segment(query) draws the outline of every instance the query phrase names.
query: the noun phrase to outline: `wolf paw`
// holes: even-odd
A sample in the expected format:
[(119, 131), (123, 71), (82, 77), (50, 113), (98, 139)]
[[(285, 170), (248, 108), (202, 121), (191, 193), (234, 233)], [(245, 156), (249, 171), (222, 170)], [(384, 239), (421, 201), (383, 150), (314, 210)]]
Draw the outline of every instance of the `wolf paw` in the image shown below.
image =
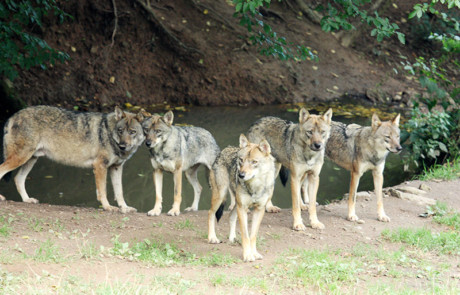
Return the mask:
[(155, 208), (149, 211), (148, 211), (147, 215), (150, 216), (159, 216), (161, 213), (162, 208), (160, 206), (159, 208)]
[(33, 204), (37, 204), (40, 202), (36, 199), (34, 198), (30, 198), (26, 200), (23, 202)]
[(218, 244), (222, 242), (215, 236), (213, 237), (209, 237), (208, 239), (208, 243), (213, 244)]
[(172, 216), (176, 216), (180, 215), (180, 210), (176, 208), (172, 208), (172, 209), (168, 211), (167, 215)]
[(306, 226), (302, 223), (297, 223), (299, 224), (294, 224), (293, 227), (294, 230), (299, 231), (304, 231), (306, 230)]
[(258, 251), (254, 250), (253, 253), (255, 259), (258, 260), (263, 259), (263, 257)]
[(325, 228), (324, 224), (318, 221), (314, 222), (311, 222), (311, 227), (314, 229), (323, 229)]
[(110, 212), (115, 212), (119, 211), (119, 208), (114, 206), (108, 205), (110, 206), (107, 206), (103, 207), (104, 210)]
[(0, 201), (4, 201), (7, 199), (2, 195), (0, 195)]
[(301, 210), (304, 211), (308, 210), (308, 203), (304, 204), (303, 202), (300, 206)]
[(125, 207), (121, 207), (120, 210), (120, 212), (124, 214), (129, 213), (133, 213), (137, 212), (137, 209), (132, 207), (126, 206)]
[(253, 253), (251, 252), (252, 253), (244, 254), (243, 257), (244, 262), (254, 262), (256, 259)]
[(193, 206), (190, 207), (186, 208), (185, 211), (187, 212), (196, 211), (199, 209)]
[(382, 222), (390, 222), (391, 219), (385, 214), (381, 215), (379, 215), (378, 220)]
[(271, 213), (277, 213), (281, 212), (281, 208), (280, 208), (276, 206), (267, 206), (266, 208), (266, 212)]
[(359, 219), (359, 217), (358, 216), (354, 214), (355, 215), (349, 215), (347, 219), (348, 220), (353, 222), (357, 222)]

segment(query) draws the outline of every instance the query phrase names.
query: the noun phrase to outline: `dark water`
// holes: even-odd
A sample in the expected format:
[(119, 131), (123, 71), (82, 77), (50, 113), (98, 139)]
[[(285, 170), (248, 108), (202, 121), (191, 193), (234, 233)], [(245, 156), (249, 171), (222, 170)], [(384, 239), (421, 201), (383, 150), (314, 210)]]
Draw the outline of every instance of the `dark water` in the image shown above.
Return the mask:
[[(30, 173), (26, 182), (26, 187), (30, 197), (36, 198), (42, 203), (91, 207), (99, 207), (100, 203), (96, 199), (95, 180), (91, 169), (83, 169), (61, 165), (44, 158), (40, 158)], [(286, 111), (286, 106), (258, 106), (254, 107), (194, 107), (186, 112), (175, 111), (175, 123), (186, 124), (203, 127), (211, 132), (222, 149), (229, 145), (238, 146), (238, 138), (241, 133), (245, 133), (252, 123), (263, 116), (275, 116), (298, 123), (298, 113)], [(150, 163), (147, 148), (143, 144), (134, 156), (125, 164), (123, 174), (123, 184), (125, 200), (129, 206), (133, 206), (141, 212), (146, 212), (153, 208), (155, 200), (152, 175), (153, 169)], [(318, 194), (318, 202), (324, 204), (334, 199), (341, 198), (348, 190), (350, 178), (349, 172), (337, 166), (327, 159), (322, 169)], [(403, 165), (399, 155), (390, 154), (387, 160), (384, 175), (384, 186), (399, 184), (410, 176), (403, 172)], [(273, 203), (283, 208), (291, 208), (291, 199), (289, 186), (283, 187), (277, 179), (273, 199)], [(165, 172), (163, 188), (163, 212), (167, 212), (172, 207), (173, 191), (173, 182), (171, 174)], [(208, 210), (210, 206), (210, 192), (204, 168), (200, 168), (199, 176), (203, 189), (199, 207), (200, 210)], [(9, 182), (0, 181), (0, 193), (10, 200), (21, 201), (13, 180)], [(181, 206), (181, 211), (192, 204), (193, 198), (193, 189), (183, 176), (183, 200)], [(359, 190), (373, 190), (372, 176), (370, 170), (361, 178)], [(363, 125), (370, 125), (370, 118), (357, 117), (350, 119), (334, 115), (333, 119), (347, 123), (353, 122)], [(108, 198), (111, 205), (116, 205), (114, 199), (109, 176), (108, 178)]]

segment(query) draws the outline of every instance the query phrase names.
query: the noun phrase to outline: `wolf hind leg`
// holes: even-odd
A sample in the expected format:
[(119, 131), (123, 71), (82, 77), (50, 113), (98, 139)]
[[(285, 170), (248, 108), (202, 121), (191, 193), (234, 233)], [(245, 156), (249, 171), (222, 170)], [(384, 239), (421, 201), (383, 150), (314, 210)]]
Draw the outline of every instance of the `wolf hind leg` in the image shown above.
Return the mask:
[[(0, 179), (4, 177), (8, 173), (30, 161), (33, 161), (29, 163), (30, 167), (28, 170), (24, 168), (18, 174), (15, 179), (16, 185), (19, 192), (24, 202), (34, 203), (38, 203), (37, 199), (32, 199), (28, 197), (27, 193), (25, 192), (25, 188), (23, 189), (23, 193), (21, 193), (20, 186), (19, 187), (17, 179), (20, 173), (25, 174), (22, 180), (22, 187), (24, 187), (25, 178), (32, 168), (36, 161), (37, 160), (30, 160), (33, 156), (33, 151), (28, 152), (23, 150), (21, 152), (11, 153), (6, 158), (4, 163), (0, 165)], [(6, 199), (2, 196), (0, 196), (0, 200)]]
[(186, 178), (192, 186), (194, 191), (194, 198), (193, 202), (191, 206), (185, 209), (185, 211), (197, 211), (201, 193), (202, 191), (202, 187), (199, 182), (197, 174), (199, 166), (201, 165), (198, 164), (185, 171)]
[(18, 191), (23, 201), (23, 202), (30, 203), (34, 203), (34, 204), (38, 203), (38, 200), (34, 198), (29, 197), (25, 188), (25, 181), (28, 175), (38, 159), (37, 157), (31, 157), (19, 170), (17, 174), (14, 179)]

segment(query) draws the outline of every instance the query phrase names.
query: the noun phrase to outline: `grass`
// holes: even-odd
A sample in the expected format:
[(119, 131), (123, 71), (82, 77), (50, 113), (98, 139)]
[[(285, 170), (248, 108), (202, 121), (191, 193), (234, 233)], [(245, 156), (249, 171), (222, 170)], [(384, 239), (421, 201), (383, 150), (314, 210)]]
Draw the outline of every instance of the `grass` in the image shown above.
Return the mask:
[(445, 203), (437, 202), (436, 205), (432, 206), (428, 206), (427, 211), (428, 215), (433, 215), (433, 220), (436, 222), (447, 226), (458, 231), (460, 230), (460, 214), (449, 208), (447, 206)]
[(160, 275), (150, 278), (148, 282), (143, 276), (136, 276), (130, 277), (125, 281), (118, 280), (111, 282), (86, 282), (82, 279), (76, 276), (56, 276), (45, 272), (45, 273), (30, 275), (26, 273), (18, 275), (0, 270), (0, 294), (54, 294), (71, 295), (75, 294), (120, 295), (136, 294), (140, 295), (155, 294), (194, 294), (193, 289), (197, 282), (184, 279), (181, 274), (177, 273), (170, 275)]
[(196, 225), (188, 219), (181, 221), (175, 224), (175, 229), (180, 230), (187, 229), (192, 230), (196, 229)]
[(0, 236), (7, 237), (9, 236), (12, 230), (12, 229), (11, 225), (14, 220), (15, 219), (11, 216), (8, 217), (4, 216), (0, 216)]
[(384, 237), (393, 242), (402, 242), (416, 247), (424, 251), (435, 251), (444, 254), (452, 254), (456, 255), (460, 254), (460, 235), (458, 231), (433, 233), (428, 229), (425, 228), (421, 229), (409, 229), (401, 228), (393, 231), (385, 230), (381, 233)]
[(38, 249), (36, 249), (35, 253), (32, 257), (33, 260), (40, 262), (50, 262), (59, 263), (64, 261), (65, 259), (61, 256), (60, 252), (60, 248), (54, 244), (54, 242), (49, 239), (42, 243), (41, 243)]
[(418, 178), (423, 181), (427, 181), (435, 179), (446, 180), (451, 180), (456, 179), (460, 177), (460, 156), (452, 161), (449, 161), (443, 165), (435, 165), (427, 169), (425, 167), (423, 174)]
[(327, 293), (334, 292), (332, 293), (340, 292), (344, 286), (353, 282), (362, 270), (362, 263), (357, 259), (340, 257), (327, 251), (305, 250), (297, 250), (290, 250), (287, 254), (281, 256), (277, 264), (276, 272), (284, 278), (286, 278), (291, 285), (301, 285), (308, 290), (312, 288), (318, 289)]
[(199, 257), (194, 254), (181, 249), (175, 245), (158, 241), (152, 241), (146, 238), (144, 241), (135, 243), (131, 246), (130, 246), (129, 242), (119, 242), (119, 235), (112, 239), (113, 246), (109, 251), (110, 254), (116, 256), (133, 261), (141, 261), (160, 267), (175, 265), (190, 265), (213, 266), (220, 266), (229, 265), (234, 263), (238, 260), (229, 255), (222, 255), (214, 253), (211, 253), (202, 257)]

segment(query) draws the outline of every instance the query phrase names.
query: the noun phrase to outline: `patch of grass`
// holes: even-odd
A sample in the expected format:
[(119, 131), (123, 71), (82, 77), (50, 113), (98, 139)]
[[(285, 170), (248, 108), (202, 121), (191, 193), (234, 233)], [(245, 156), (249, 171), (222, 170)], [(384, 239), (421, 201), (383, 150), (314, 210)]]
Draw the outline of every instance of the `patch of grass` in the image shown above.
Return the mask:
[(36, 232), (40, 232), (43, 231), (44, 227), (44, 221), (43, 219), (39, 219), (35, 217), (32, 217), (27, 220), (27, 221), (30, 228)]
[(14, 220), (15, 219), (11, 216), (0, 216), (0, 236), (7, 237), (9, 236), (12, 229), (11, 225)]
[(180, 230), (187, 229), (194, 230), (196, 227), (196, 225), (188, 219), (181, 221), (175, 224), (175, 229)]
[(131, 248), (128, 242), (119, 242), (119, 236), (115, 236), (112, 240), (114, 247), (108, 250), (112, 255), (124, 257), (130, 260), (135, 260), (147, 262), (154, 264), (157, 266), (165, 266), (183, 264), (189, 260), (191, 255), (177, 248), (177, 246), (157, 241), (151, 241), (147, 239), (141, 242), (135, 243)]
[(40, 245), (38, 249), (35, 252), (34, 256), (31, 258), (35, 260), (35, 261), (44, 262), (53, 262), (57, 263), (65, 261), (63, 260), (65, 259), (61, 256), (59, 247), (54, 244), (54, 242), (49, 239), (48, 239)]
[(362, 270), (362, 264), (358, 259), (339, 257), (324, 251), (308, 250), (291, 250), (286, 254), (281, 256), (281, 258), (277, 263), (277, 268), (276, 272), (282, 277), (289, 281), (293, 285), (301, 285), (308, 289), (313, 288), (317, 288), (322, 291), (335, 293), (340, 291), (349, 283), (353, 282)]
[(129, 260), (133, 260), (145, 262), (153, 264), (157, 266), (184, 265), (186, 264), (191, 265), (218, 266), (223, 266), (235, 263), (237, 259), (229, 255), (222, 255), (214, 253), (201, 257), (198, 257), (194, 254), (185, 251), (179, 248), (175, 245), (158, 241), (152, 241), (146, 238), (144, 241), (135, 243), (131, 246), (130, 246), (129, 242), (119, 242), (119, 236), (115, 236), (112, 240), (114, 247), (108, 250), (111, 255), (118, 256)]
[(368, 294), (391, 295), (418, 295), (447, 294), (459, 294), (460, 289), (455, 281), (453, 282), (451, 281), (446, 283), (431, 282), (431, 284), (427, 284), (426, 287), (414, 289), (410, 287), (406, 284), (402, 282), (389, 284), (385, 283), (381, 283), (375, 284), (370, 286), (368, 290)]
[(433, 250), (445, 254), (453, 254), (457, 255), (460, 254), (460, 235), (457, 231), (433, 233), (427, 229), (407, 229), (401, 228), (394, 231), (385, 230), (381, 233), (384, 237), (393, 242), (402, 242), (416, 247), (424, 251), (429, 251)]
[[(210, 279), (211, 284), (215, 286), (229, 286), (233, 288), (237, 287), (242, 289), (246, 292), (239, 292), (242, 293), (251, 294), (250, 290), (258, 291), (261, 293), (270, 293), (268, 285), (269, 281), (263, 277), (251, 276), (235, 277), (222, 274), (214, 274)], [(277, 291), (281, 291), (279, 288)]]
[(82, 245), (78, 245), (78, 249), (80, 256), (80, 258), (88, 260), (93, 259), (99, 257), (101, 250), (97, 248), (95, 244), (91, 242), (85, 240)]
[(425, 181), (436, 179), (447, 180), (451, 180), (456, 179), (460, 177), (460, 156), (452, 161), (449, 161), (443, 165), (435, 165), (427, 169), (425, 167), (423, 174), (419, 178), (420, 180)]
[(195, 258), (194, 263), (194, 264), (206, 266), (226, 266), (234, 264), (240, 260), (230, 255), (226, 255), (215, 253), (211, 253), (205, 256)]
[(84, 294), (111, 295), (115, 294), (120, 295), (136, 294), (140, 295), (159, 294), (194, 294), (193, 289), (197, 282), (184, 279), (180, 273), (169, 275), (161, 275), (153, 277), (147, 282), (143, 276), (128, 277), (125, 281), (107, 281), (102, 283), (96, 282), (86, 282), (81, 278), (76, 276), (60, 277), (44, 272), (40, 274), (30, 275), (26, 273), (19, 275), (0, 270), (0, 294), (58, 294), (67, 295)]
[(448, 207), (445, 203), (437, 202), (436, 205), (432, 206), (428, 206), (427, 211), (428, 215), (434, 215), (433, 220), (438, 223), (449, 226), (449, 227), (458, 231), (460, 230), (460, 214), (452, 209), (448, 208)]

